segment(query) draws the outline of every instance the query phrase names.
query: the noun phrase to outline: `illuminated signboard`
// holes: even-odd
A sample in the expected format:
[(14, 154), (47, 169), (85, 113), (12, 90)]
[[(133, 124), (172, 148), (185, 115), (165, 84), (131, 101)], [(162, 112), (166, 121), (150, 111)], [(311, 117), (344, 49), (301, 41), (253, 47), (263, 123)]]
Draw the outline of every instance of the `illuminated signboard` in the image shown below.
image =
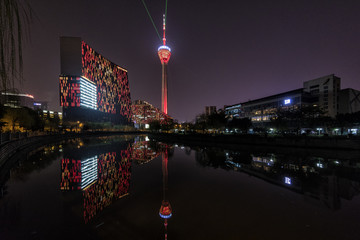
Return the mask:
[(285, 105), (287, 105), (291, 103), (291, 99), (285, 99), (284, 102)]

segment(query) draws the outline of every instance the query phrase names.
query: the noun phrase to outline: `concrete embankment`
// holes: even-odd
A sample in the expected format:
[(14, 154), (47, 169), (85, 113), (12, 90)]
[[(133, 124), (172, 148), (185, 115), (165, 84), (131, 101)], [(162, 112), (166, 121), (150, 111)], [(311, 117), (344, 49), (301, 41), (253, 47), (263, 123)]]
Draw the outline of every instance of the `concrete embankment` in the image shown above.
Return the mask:
[(249, 145), (253, 146), (272, 147), (282, 147), (323, 149), (356, 150), (360, 151), (360, 138), (356, 137), (320, 137), (298, 136), (285, 136), (277, 137), (253, 135), (217, 135), (195, 134), (171, 134), (151, 133), (151, 136), (160, 141), (179, 143), (193, 144), (207, 146), (232, 147)]

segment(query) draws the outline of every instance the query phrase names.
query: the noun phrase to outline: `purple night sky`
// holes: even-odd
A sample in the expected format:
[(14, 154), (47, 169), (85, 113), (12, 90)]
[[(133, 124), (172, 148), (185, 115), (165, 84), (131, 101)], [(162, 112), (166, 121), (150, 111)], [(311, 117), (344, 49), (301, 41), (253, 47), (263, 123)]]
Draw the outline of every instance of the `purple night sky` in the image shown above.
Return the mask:
[[(167, 44), (173, 51), (168, 67), (169, 103), (169, 114), (180, 121), (192, 121), (198, 113), (203, 113), (205, 105), (215, 105), (219, 108), (229, 105), (303, 87), (304, 81), (334, 73), (342, 79), (341, 88), (352, 88), (360, 90), (360, 0), (278, 1), (253, 0), (249, 1), (222, 1), (188, 0), (174, 1), (168, 0)], [(37, 16), (31, 26), (31, 40), (24, 48), (24, 75), (25, 81), (20, 88), (21, 91), (34, 95), (37, 100), (49, 101), (50, 110), (60, 110), (58, 77), (60, 72), (60, 55), (59, 36), (79, 36), (104, 57), (127, 69), (129, 78), (132, 100), (143, 99), (160, 108), (161, 96), (161, 65), (157, 55), (157, 49), (161, 44), (140, 0), (106, 1), (65, 0), (59, 1), (33, 0), (29, 2)], [(160, 32), (166, 1), (145, 1)]]

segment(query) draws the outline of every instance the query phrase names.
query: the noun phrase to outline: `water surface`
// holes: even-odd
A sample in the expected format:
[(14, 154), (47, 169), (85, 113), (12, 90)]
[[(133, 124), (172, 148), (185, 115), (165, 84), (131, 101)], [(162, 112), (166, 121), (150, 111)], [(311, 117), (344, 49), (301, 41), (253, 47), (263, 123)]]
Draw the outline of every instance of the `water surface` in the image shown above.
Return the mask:
[[(256, 149), (247, 148), (237, 151), (232, 150), (171, 145), (151, 141), (145, 136), (122, 136), (85, 139), (77, 139), (44, 147), (33, 152), (19, 162), (10, 170), (8, 179), (2, 185), (2, 194), (0, 200), (0, 239), (166, 239), (241, 239), (359, 239), (360, 229), (360, 203), (359, 199), (360, 183), (360, 163), (356, 153), (344, 156), (331, 152), (305, 153), (301, 151), (260, 151)], [(161, 217), (158, 212), (165, 199), (171, 206), (171, 217), (167, 219)]]

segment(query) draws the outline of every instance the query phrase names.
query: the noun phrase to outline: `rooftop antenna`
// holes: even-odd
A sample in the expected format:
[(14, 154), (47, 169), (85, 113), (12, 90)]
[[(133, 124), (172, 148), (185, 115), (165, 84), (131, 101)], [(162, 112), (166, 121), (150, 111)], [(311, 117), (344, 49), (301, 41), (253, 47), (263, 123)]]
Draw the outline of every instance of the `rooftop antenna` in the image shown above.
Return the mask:
[(163, 15), (163, 45), (166, 46), (166, 39), (165, 35), (166, 27), (166, 18), (164, 13)]

